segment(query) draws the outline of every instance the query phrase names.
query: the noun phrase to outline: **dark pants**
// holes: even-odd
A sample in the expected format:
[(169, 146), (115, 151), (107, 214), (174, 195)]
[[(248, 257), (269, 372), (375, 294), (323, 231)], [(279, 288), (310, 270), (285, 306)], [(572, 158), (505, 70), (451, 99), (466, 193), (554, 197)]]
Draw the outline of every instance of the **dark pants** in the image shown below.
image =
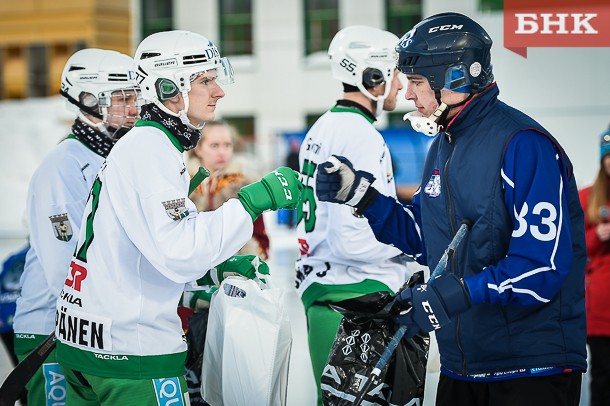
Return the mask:
[(590, 372), (590, 406), (606, 406), (610, 405), (610, 337), (588, 337), (587, 342), (588, 342), (591, 358), (589, 362)]
[(548, 406), (579, 406), (582, 376), (582, 372), (572, 372), (559, 375), (521, 378), (495, 382), (470, 382), (453, 379), (441, 374), (437, 391), (436, 406), (510, 406), (525, 405)]

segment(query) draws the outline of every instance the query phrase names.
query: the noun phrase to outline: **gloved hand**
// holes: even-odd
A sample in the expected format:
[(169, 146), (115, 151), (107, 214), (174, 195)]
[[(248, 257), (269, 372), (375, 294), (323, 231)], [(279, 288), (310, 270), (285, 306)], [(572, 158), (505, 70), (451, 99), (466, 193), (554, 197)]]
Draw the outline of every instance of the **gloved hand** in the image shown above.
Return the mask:
[(196, 312), (209, 308), (212, 296), (214, 292), (218, 290), (218, 286), (212, 285), (213, 286), (208, 286), (203, 290), (198, 290), (189, 292), (187, 306)]
[(397, 301), (410, 303), (411, 307), (407, 310), (403, 311), (394, 318), (400, 324), (407, 325), (406, 337), (414, 337), (419, 331), (430, 332), (440, 328), (450, 322), (451, 317), (461, 313), (471, 307), (470, 295), (462, 280), (458, 279), (455, 275), (450, 273), (441, 275), (427, 284), (420, 284), (402, 291), (397, 295)]
[(210, 270), (201, 278), (197, 280), (197, 285), (219, 285), (226, 277), (234, 275), (240, 275), (250, 279), (258, 278), (265, 283), (264, 275), (269, 275), (269, 266), (257, 256), (253, 255), (235, 255)]
[(287, 167), (279, 167), (274, 171), (266, 175), (259, 181), (243, 187), (237, 194), (239, 199), (254, 221), (262, 213), (267, 210), (290, 209), (296, 209), (302, 198), (303, 186), (299, 179), (299, 174), (295, 171)]
[(356, 208), (359, 213), (363, 213), (366, 209), (376, 198), (379, 192), (370, 186), (375, 181), (375, 177), (370, 173), (363, 171), (355, 171), (351, 163), (347, 158), (340, 156), (332, 155), (327, 161), (318, 166), (318, 171), (316, 177), (316, 195), (320, 201), (326, 201), (336, 203), (346, 204)]

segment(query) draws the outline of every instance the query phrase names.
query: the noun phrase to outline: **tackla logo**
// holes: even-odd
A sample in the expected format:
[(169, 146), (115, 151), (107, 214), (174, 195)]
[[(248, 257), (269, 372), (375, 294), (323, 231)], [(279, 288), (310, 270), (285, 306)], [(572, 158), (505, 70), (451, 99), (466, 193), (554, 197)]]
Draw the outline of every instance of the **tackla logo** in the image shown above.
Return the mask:
[(53, 231), (56, 238), (61, 241), (69, 241), (73, 234), (72, 228), (68, 218), (67, 212), (62, 214), (49, 216), (49, 218), (52, 224)]
[(178, 198), (180, 199), (171, 200), (163, 202), (162, 203), (165, 209), (168, 216), (173, 220), (179, 220), (188, 216), (189, 212), (186, 206), (185, 202), (185, 198)]

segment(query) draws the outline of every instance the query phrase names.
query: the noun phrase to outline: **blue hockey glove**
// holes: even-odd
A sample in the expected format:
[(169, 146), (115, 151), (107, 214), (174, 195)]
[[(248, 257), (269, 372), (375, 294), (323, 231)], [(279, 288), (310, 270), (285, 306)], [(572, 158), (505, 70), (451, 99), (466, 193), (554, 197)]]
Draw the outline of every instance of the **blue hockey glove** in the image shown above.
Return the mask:
[(434, 279), (433, 283), (416, 285), (415, 287), (406, 289), (399, 293), (397, 298), (399, 302), (411, 303), (411, 307), (407, 310), (402, 312), (395, 318), (399, 324), (407, 325), (406, 337), (412, 337), (420, 331), (429, 332), (440, 328), (450, 322), (451, 317), (461, 313), (471, 307), (470, 296), (462, 281), (452, 274), (444, 274)]
[(376, 180), (373, 175), (367, 172), (354, 170), (353, 166), (347, 158), (340, 156), (332, 155), (327, 161), (319, 165), (316, 177), (316, 194), (319, 200), (349, 205), (356, 208), (359, 213), (363, 213), (366, 208), (375, 200), (379, 192), (370, 185)]

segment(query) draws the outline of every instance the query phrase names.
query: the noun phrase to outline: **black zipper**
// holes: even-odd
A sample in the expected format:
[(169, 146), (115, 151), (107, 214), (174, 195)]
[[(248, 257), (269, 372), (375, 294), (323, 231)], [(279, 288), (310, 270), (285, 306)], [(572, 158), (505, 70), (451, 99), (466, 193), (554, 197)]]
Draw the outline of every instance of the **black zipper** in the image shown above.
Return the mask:
[[(451, 235), (455, 235), (457, 231), (457, 227), (455, 223), (454, 213), (451, 196), (448, 179), (448, 170), (449, 164), (455, 151), (455, 145), (451, 135), (449, 132), (445, 132), (449, 145), (453, 144), (451, 152), (446, 161), (444, 166), (443, 177), (443, 182), (445, 186), (446, 199), (448, 211), (448, 216)], [(461, 344), (460, 331), (461, 323), (461, 319), (459, 315), (457, 315), (455, 321), (456, 344), (461, 354), (462, 362), (462, 371), (465, 375), (467, 373), (465, 353)], [(457, 277), (462, 277), (464, 275), (460, 275), (457, 263), (458, 255), (456, 251), (450, 260), (451, 264), (451, 271), (455, 273)]]

